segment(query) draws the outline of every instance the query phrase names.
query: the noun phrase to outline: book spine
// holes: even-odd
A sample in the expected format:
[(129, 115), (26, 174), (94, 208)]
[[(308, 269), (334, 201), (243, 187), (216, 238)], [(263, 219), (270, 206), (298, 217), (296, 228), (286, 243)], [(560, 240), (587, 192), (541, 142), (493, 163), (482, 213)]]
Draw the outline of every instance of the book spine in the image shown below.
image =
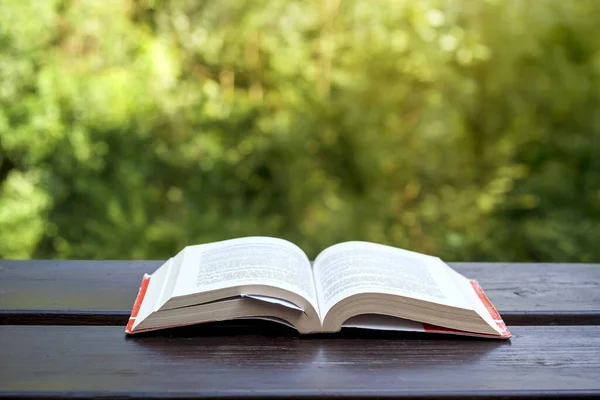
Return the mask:
[(133, 325), (138, 314), (144, 298), (146, 294), (149, 284), (151, 277), (150, 275), (145, 274), (141, 283), (141, 285), (134, 303), (130, 317), (125, 330), (126, 334), (133, 334)]

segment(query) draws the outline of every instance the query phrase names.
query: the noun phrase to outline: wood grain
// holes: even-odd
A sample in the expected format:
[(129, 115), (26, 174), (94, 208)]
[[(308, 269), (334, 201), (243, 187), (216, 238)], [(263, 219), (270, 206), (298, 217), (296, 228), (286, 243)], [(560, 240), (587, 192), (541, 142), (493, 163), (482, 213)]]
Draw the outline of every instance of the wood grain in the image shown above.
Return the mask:
[[(102, 324), (125, 325), (143, 274), (154, 272), (163, 261), (26, 261), (0, 260), (0, 324), (74, 324), (95, 325)], [(452, 267), (470, 278), (477, 279), (509, 325), (555, 324), (570, 325), (600, 324), (600, 264), (536, 264), (484, 263), (451, 263)]]
[(215, 335), (198, 327), (172, 330), (167, 333), (125, 338), (122, 327), (32, 326), (0, 326), (0, 397), (37, 397), (54, 398), (129, 397), (148, 396), (166, 398), (197, 397), (360, 397), (365, 396), (419, 398), (555, 398), (600, 396), (600, 326), (513, 327), (513, 339), (502, 341), (406, 333), (364, 336), (300, 338), (281, 335), (281, 328), (259, 334)]

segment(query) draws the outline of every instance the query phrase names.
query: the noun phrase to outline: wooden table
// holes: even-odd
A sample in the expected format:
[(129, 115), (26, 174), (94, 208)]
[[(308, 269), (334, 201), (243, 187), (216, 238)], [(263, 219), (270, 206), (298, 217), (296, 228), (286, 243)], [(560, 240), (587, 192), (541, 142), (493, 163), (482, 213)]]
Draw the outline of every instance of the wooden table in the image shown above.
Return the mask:
[(161, 334), (125, 338), (124, 327), (143, 273), (153, 272), (161, 261), (0, 261), (0, 398), (127, 397), (184, 398), (191, 397), (377, 397), (450, 399), (461, 398), (496, 399), (527, 398), (600, 398), (600, 265), (580, 264), (510, 264), (454, 263), (453, 267), (467, 276), (478, 280), (501, 313), (514, 337), (509, 341), (500, 341), (420, 334), (347, 331), (337, 335), (305, 338), (280, 325), (241, 322), (184, 328)]

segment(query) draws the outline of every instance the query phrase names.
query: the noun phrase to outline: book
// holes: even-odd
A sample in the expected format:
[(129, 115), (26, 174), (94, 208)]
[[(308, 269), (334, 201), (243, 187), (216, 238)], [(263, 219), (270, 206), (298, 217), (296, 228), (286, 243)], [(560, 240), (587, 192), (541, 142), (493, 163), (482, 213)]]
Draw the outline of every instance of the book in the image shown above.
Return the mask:
[(312, 263), (299, 247), (286, 240), (267, 237), (246, 237), (186, 247), (151, 274), (144, 276), (125, 331), (130, 334), (200, 323), (238, 319), (265, 319), (291, 326), (301, 334), (337, 332), (346, 327), (382, 330), (430, 332), (507, 339), (511, 335), (502, 319), (477, 282), (461, 275), (437, 257), (375, 243), (355, 241), (336, 244), (323, 250)]

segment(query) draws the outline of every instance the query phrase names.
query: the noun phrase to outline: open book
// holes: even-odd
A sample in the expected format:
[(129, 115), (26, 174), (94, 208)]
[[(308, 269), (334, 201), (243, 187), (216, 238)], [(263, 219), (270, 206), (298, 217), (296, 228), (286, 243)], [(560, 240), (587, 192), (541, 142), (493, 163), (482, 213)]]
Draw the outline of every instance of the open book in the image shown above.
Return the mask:
[(276, 321), (293, 327), (303, 334), (339, 331), (343, 327), (389, 330), (435, 332), (509, 339), (510, 334), (500, 316), (477, 283), (462, 276), (438, 258), (384, 245), (365, 242), (347, 242), (331, 246), (320, 253), (312, 264), (300, 248), (285, 240), (266, 237), (248, 237), (186, 247), (149, 276), (145, 274), (126, 329), (127, 334), (213, 321), (256, 318)]

